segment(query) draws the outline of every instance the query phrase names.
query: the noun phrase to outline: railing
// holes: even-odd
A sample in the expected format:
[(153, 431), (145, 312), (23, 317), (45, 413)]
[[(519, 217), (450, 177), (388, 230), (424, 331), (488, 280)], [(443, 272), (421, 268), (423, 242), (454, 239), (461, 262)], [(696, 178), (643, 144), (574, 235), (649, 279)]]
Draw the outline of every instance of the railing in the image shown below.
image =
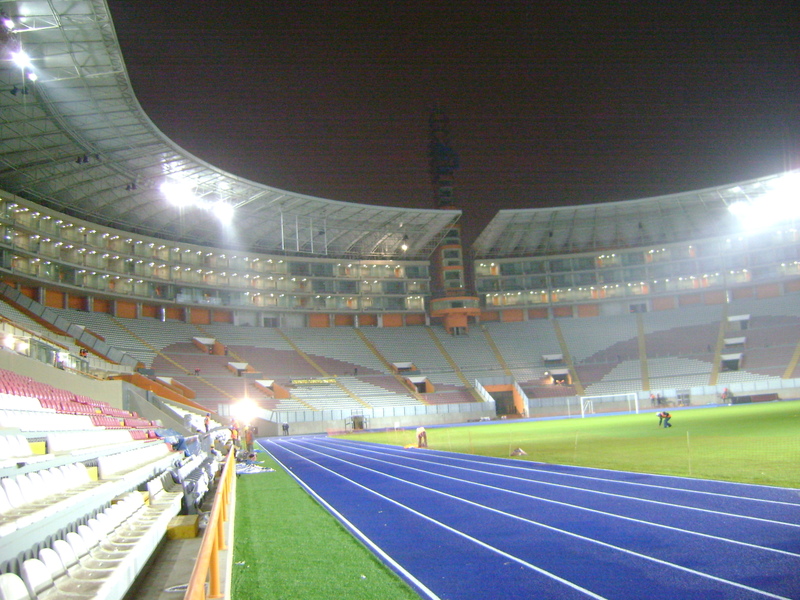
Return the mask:
[[(235, 500), (233, 493), (233, 488), (235, 480), (235, 453), (230, 451), (225, 463), (198, 555), (185, 595), (183, 600), (204, 600), (208, 598), (222, 598), (219, 552), (227, 549), (225, 537), (225, 525), (228, 519), (230, 502)], [(206, 583), (208, 583), (208, 593), (206, 593)]]

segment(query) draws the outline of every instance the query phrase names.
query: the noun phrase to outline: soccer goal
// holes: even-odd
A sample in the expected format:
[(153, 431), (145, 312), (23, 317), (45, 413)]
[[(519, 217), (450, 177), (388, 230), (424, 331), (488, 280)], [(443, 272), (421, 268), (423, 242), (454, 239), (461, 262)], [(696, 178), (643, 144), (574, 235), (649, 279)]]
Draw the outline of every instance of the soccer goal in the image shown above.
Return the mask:
[(581, 417), (598, 413), (623, 412), (632, 412), (639, 413), (639, 408), (638, 395), (635, 393), (621, 393), (617, 394), (582, 396), (580, 398), (581, 412)]

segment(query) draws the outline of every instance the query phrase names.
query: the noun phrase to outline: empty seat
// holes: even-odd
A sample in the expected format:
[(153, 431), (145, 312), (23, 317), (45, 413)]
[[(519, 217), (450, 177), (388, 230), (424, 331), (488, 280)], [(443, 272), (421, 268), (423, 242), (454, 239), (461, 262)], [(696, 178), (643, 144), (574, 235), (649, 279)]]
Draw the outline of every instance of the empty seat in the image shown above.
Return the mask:
[[(78, 559), (78, 563), (83, 569), (102, 570), (114, 569), (121, 563), (121, 558), (95, 555), (90, 552), (90, 547), (79, 534), (72, 532), (66, 533), (66, 541)], [(56, 548), (60, 556), (64, 555)]]
[(81, 595), (90, 594), (96, 595), (104, 585), (105, 581), (108, 580), (108, 572), (104, 573), (105, 577), (98, 577), (93, 579), (87, 578), (81, 579), (72, 577), (56, 551), (51, 548), (42, 548), (39, 552), (39, 559), (46, 567), (56, 587), (66, 594), (77, 594)]
[(65, 589), (56, 586), (46, 565), (38, 559), (33, 558), (24, 561), (21, 568), (22, 578), (28, 590), (29, 595), (39, 600), (61, 600), (72, 597), (85, 598), (91, 598), (94, 594), (87, 590), (82, 593), (79, 591), (69, 592)]
[[(106, 564), (98, 563), (92, 567), (84, 566), (79, 560), (79, 558), (72, 546), (66, 540), (55, 540), (52, 545), (52, 549), (58, 554), (59, 558), (69, 574), (72, 578), (89, 580), (98, 579), (108, 579), (113, 575), (114, 569), (118, 563), (110, 561)], [(87, 563), (92, 562), (87, 559)]]
[(28, 590), (23, 580), (15, 574), (11, 573), (0, 574), (0, 600), (31, 600)]

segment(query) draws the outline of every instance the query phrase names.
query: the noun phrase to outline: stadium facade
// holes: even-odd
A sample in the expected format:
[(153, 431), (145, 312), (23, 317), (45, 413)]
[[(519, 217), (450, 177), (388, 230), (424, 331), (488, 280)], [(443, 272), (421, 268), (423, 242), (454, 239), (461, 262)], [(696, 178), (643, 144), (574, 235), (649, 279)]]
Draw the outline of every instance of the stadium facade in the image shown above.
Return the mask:
[(132, 89), (105, 2), (46, 3), (2, 2), (4, 20), (0, 35), (4, 61), (0, 65), (2, 124), (0, 186), (0, 275), (12, 289), (45, 307), (103, 313), (125, 318), (274, 328), (407, 327), (442, 323), (448, 331), (459, 333), (478, 323), (622, 315), (729, 303), (734, 300), (771, 298), (800, 292), (800, 234), (797, 229), (798, 173), (782, 173), (760, 179), (661, 197), (579, 206), (499, 211), (468, 249), (461, 246), (458, 209), (411, 209), (357, 204), (306, 196), (249, 181), (223, 171), (184, 151), (160, 132), (140, 108)]

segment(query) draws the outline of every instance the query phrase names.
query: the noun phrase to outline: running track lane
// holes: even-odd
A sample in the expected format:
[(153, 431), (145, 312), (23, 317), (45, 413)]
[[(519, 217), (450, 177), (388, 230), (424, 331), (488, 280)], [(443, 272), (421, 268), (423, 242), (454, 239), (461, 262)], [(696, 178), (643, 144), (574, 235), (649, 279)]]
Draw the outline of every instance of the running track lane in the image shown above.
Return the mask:
[(766, 487), (562, 466), (395, 447), (316, 437), (260, 440), (264, 447), (389, 564), (427, 597), (455, 600), (542, 598), (678, 599), (800, 598), (800, 490)]

